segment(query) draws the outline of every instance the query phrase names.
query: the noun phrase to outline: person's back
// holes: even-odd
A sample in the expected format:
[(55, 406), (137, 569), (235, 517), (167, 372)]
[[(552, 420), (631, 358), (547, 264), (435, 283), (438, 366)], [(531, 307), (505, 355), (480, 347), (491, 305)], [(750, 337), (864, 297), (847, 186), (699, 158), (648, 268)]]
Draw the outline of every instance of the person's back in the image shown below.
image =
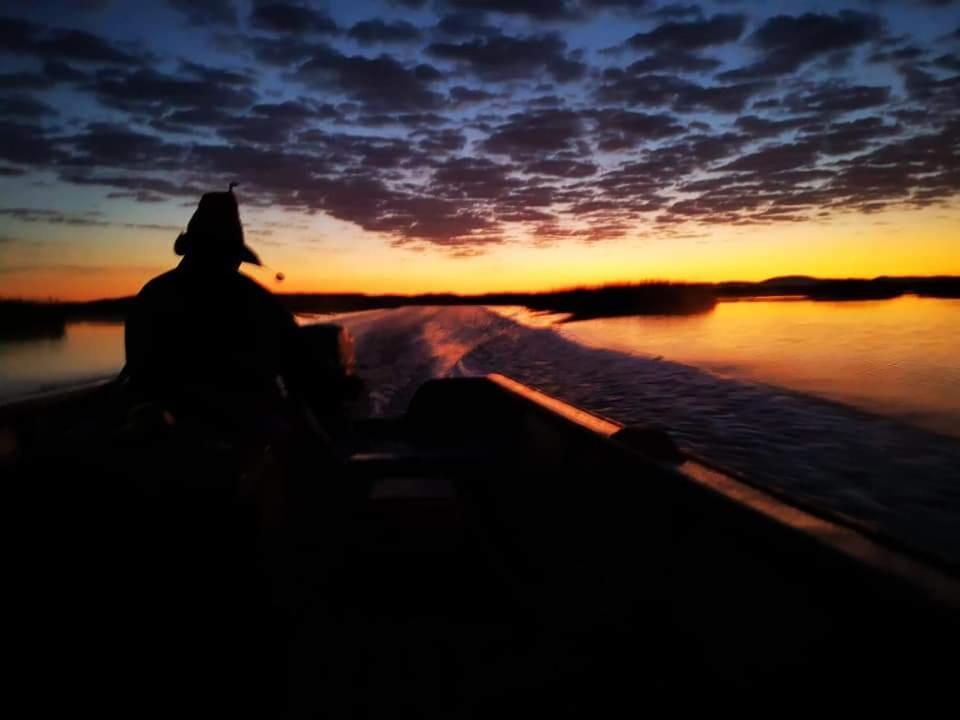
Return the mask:
[(252, 280), (236, 272), (203, 270), (193, 267), (187, 258), (178, 268), (153, 279), (141, 291), (128, 318), (126, 335), (127, 371), (133, 381), (151, 396), (171, 400), (207, 393), (278, 393), (278, 379), (289, 375), (296, 338), (296, 323), (269, 292)]
[(301, 361), (295, 320), (269, 291), (237, 271), (242, 261), (260, 264), (256, 255), (244, 245), (238, 210), (232, 193), (209, 193), (204, 196), (185, 233), (179, 237), (174, 249), (185, 257), (178, 267), (148, 282), (135, 300), (126, 322), (126, 374), (137, 391), (171, 411), (221, 405), (240, 407), (253, 399), (264, 401), (280, 397), (285, 383), (296, 382), (297, 366)]

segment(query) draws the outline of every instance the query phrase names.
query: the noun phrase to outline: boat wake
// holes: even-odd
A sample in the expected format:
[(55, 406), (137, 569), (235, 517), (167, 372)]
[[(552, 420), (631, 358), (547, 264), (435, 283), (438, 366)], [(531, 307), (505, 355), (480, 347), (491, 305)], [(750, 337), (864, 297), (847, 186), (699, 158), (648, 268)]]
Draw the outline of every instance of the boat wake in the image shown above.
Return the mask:
[(342, 316), (336, 320), (349, 328), (357, 341), (358, 372), (368, 381), (375, 415), (400, 414), (419, 385), (428, 378), (502, 372), (560, 398), (623, 423), (652, 425), (665, 429), (685, 448), (737, 473), (809, 503), (826, 506), (951, 561), (960, 563), (960, 442), (892, 419), (769, 385), (720, 377), (689, 365), (582, 346), (549, 327), (538, 327), (525, 318), (478, 307), (412, 307)]

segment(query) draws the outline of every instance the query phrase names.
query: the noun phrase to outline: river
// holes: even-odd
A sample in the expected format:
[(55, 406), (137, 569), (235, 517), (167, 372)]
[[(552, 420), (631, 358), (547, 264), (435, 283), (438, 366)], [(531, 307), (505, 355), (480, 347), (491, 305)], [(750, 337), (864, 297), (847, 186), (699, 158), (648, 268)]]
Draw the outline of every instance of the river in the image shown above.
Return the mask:
[[(884, 301), (820, 302), (801, 300), (757, 300), (719, 303), (711, 313), (686, 317), (636, 316), (558, 323), (558, 317), (539, 315), (515, 307), (500, 312), (523, 325), (551, 326), (564, 337), (579, 344), (646, 357), (660, 358), (699, 367), (719, 376), (771, 384), (825, 398), (951, 435), (960, 437), (960, 300), (907, 297)], [(0, 342), (0, 402), (115, 374), (123, 364), (123, 326), (116, 323), (70, 323), (63, 338)]]
[[(960, 348), (956, 328), (960, 327), (960, 301), (906, 297), (890, 301), (827, 303), (804, 301), (748, 301), (720, 303), (712, 313), (690, 317), (630, 317), (572, 322), (522, 308), (416, 307), (348, 314), (336, 318), (355, 335), (359, 373), (367, 382), (372, 411), (386, 416), (402, 412), (416, 388), (429, 377), (502, 372), (575, 404), (624, 423), (661, 426), (686, 449), (731, 470), (808, 502), (829, 507), (960, 563)], [(0, 402), (116, 374), (123, 362), (123, 327), (118, 324), (71, 323), (61, 339), (0, 343)], [(330, 319), (319, 315), (301, 322)]]

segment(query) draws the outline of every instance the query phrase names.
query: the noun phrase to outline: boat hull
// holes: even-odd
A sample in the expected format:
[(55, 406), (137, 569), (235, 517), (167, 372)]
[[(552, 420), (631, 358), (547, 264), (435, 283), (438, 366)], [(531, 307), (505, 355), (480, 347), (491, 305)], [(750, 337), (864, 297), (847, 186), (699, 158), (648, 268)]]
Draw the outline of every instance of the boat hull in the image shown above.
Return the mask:
[[(302, 714), (382, 715), (402, 708), (419, 717), (498, 715), (510, 708), (587, 716), (625, 707), (640, 712), (654, 696), (680, 706), (742, 706), (801, 695), (811, 703), (846, 698), (862, 705), (891, 695), (933, 701), (951, 691), (954, 672), (948, 658), (958, 641), (958, 580), (953, 567), (819, 508), (805, 507), (687, 455), (660, 430), (622, 426), (499, 375), (429, 381), (418, 391), (404, 417), (357, 421), (345, 460), (299, 457), (286, 479), (267, 473), (285, 492), (238, 496), (189, 485), (186, 472), (165, 472), (165, 488), (141, 481), (142, 469), (76, 477), (32, 472), (29, 460), (44, 455), (50, 437), (122, 416), (123, 390), (112, 384), (0, 410), (19, 521), (20, 538), (36, 552), (22, 564), (31, 610), (45, 609), (44, 642), (64, 652), (95, 640), (159, 673), (173, 637), (184, 654), (216, 659), (223, 675), (205, 661), (185, 662), (165, 686), (173, 704), (199, 696), (214, 709), (274, 715), (280, 706)], [(89, 702), (89, 673), (116, 672), (133, 694), (156, 692), (155, 680), (120, 663), (84, 669), (76, 656), (65, 674)], [(85, 592), (66, 596), (61, 588), (79, 583)], [(156, 613), (173, 620), (156, 631)], [(169, 455), (167, 469), (190, 456)], [(108, 602), (120, 591), (123, 607)], [(145, 640), (130, 643), (131, 628)]]

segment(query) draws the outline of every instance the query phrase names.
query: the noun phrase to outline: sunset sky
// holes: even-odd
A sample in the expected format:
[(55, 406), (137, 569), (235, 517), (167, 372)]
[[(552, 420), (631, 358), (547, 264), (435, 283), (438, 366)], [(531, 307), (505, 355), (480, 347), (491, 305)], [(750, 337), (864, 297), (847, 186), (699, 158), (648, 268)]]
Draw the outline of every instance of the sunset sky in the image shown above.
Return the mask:
[[(695, 3), (646, 0), (373, 0), (277, 2), (254, 0), (0, 0), (0, 296), (75, 299), (126, 295), (178, 261), (171, 246), (204, 192), (236, 183), (248, 240), (273, 271), (248, 268), (252, 277), (283, 291), (391, 292), (528, 290), (641, 279), (756, 280), (787, 273), (859, 277), (883, 274), (960, 274), (960, 3), (952, 0), (706, 0)], [(283, 286), (270, 282), (275, 270), (288, 276)]]

